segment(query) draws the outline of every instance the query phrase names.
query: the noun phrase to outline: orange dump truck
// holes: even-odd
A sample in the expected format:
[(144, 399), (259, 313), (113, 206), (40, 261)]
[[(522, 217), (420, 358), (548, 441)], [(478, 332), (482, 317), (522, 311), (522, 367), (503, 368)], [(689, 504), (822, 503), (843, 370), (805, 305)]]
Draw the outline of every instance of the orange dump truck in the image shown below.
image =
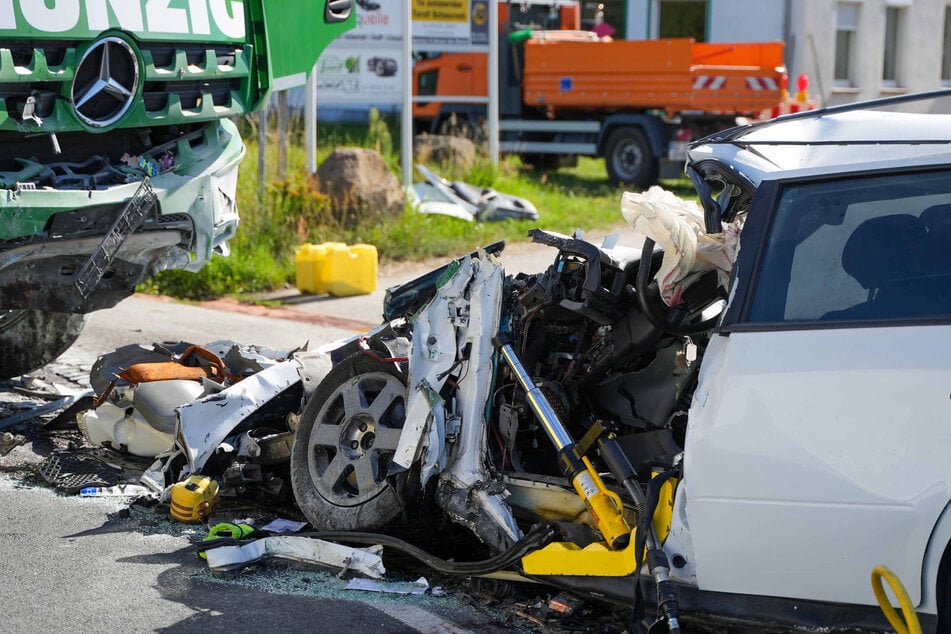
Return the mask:
[[(503, 152), (522, 155), (527, 161), (543, 168), (572, 164), (578, 155), (604, 157), (610, 181), (644, 188), (661, 179), (680, 175), (687, 141), (736, 124), (737, 117), (756, 117), (781, 103), (781, 79), (783, 75), (783, 43), (698, 43), (686, 38), (634, 41), (612, 40), (573, 28), (557, 30), (512, 29), (520, 25), (514, 20), (507, 23), (500, 41), (500, 147)], [(486, 96), (486, 55), (459, 52), (421, 60), (414, 66), (415, 93), (429, 96)], [(485, 117), (485, 104), (434, 102), (414, 106), (417, 129), (438, 133), (451, 129), (451, 122), (462, 129), (478, 130)]]

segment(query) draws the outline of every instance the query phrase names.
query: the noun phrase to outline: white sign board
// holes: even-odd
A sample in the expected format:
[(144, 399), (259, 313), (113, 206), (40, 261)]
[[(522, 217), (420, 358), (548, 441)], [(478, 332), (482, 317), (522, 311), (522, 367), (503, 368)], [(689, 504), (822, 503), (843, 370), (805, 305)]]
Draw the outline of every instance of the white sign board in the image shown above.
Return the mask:
[(400, 103), (402, 86), (401, 49), (397, 46), (389, 48), (346, 49), (333, 47), (327, 49), (320, 57), (317, 64), (317, 98), (319, 104), (343, 104), (392, 105)]
[[(326, 105), (368, 104), (395, 105), (401, 103), (402, 72), (413, 72), (401, 67), (403, 0), (356, 0), (357, 26), (337, 39), (326, 49), (317, 62), (317, 102)], [(417, 50), (450, 52), (465, 51), (486, 51), (488, 43), (488, 0), (412, 0), (413, 49)]]

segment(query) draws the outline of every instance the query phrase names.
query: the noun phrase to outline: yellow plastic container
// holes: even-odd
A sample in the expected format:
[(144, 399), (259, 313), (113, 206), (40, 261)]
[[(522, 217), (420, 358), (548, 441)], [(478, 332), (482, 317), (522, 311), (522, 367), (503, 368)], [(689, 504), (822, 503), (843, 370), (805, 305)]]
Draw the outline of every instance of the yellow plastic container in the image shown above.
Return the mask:
[(186, 523), (200, 521), (213, 513), (219, 501), (218, 490), (218, 483), (207, 476), (193, 475), (186, 480), (175, 484), (171, 487), (170, 498), (170, 512), (173, 518)]
[(298, 247), (295, 252), (296, 286), (302, 293), (319, 294), (328, 293), (328, 283), (326, 267), (330, 250), (338, 248), (346, 248), (346, 243), (328, 242), (327, 243), (317, 244), (306, 243)]
[(328, 262), (326, 268), (327, 292), (335, 296), (348, 296), (372, 293), (377, 288), (378, 260), (376, 246), (367, 244), (356, 244), (349, 247), (335, 247), (328, 250)]

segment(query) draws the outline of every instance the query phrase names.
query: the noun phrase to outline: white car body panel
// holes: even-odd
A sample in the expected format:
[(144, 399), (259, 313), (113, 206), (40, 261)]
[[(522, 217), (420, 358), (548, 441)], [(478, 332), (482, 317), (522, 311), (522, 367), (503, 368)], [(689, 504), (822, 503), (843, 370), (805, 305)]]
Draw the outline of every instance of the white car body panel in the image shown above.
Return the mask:
[[(690, 486), (686, 508), (698, 586), (705, 590), (872, 605), (876, 603), (868, 580), (872, 566), (885, 563), (903, 580), (915, 605), (921, 600), (922, 557), (935, 524), (951, 496), (951, 465), (945, 449), (951, 445), (951, 358), (946, 352), (951, 344), (951, 325), (736, 332), (714, 338), (707, 349), (689, 418), (684, 460), (685, 480)], [(736, 552), (743, 552), (749, 565), (737, 565)]]

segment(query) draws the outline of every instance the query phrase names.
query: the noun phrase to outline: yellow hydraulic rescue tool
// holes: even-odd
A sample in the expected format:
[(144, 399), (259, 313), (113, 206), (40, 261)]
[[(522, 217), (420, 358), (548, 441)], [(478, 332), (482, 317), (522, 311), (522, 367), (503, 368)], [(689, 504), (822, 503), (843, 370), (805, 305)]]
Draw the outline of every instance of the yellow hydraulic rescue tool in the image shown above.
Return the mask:
[[(646, 544), (647, 566), (657, 586), (658, 613), (663, 615), (669, 634), (680, 634), (677, 597), (669, 577), (670, 565), (652, 522), (654, 499), (649, 503), (637, 480), (637, 474), (612, 433), (605, 434), (600, 423), (595, 423), (580, 443), (575, 443), (539, 388), (533, 382), (512, 348), (507, 333), (499, 333), (493, 342), (524, 390), (534, 414), (557, 449), (559, 466), (587, 507), (606, 542), (582, 549), (573, 544), (555, 543), (522, 557), (522, 567), (525, 573), (532, 575), (566, 575), (613, 576), (636, 575), (640, 568), (641, 551)], [(606, 467), (631, 496), (644, 534), (638, 535), (626, 521), (620, 497), (606, 487), (585, 454), (595, 444)], [(668, 476), (661, 481), (671, 482)]]
[[(553, 544), (522, 559), (525, 570), (532, 574), (561, 574), (611, 576), (632, 574), (638, 566), (634, 556), (634, 536), (636, 531), (625, 519), (621, 497), (607, 488), (585, 454), (595, 443), (610, 470), (632, 495), (636, 505), (636, 513), (641, 514), (645, 501), (644, 494), (635, 480), (636, 473), (617, 443), (613, 434), (605, 434), (600, 424), (595, 424), (579, 444), (573, 440), (539, 388), (534, 383), (517, 357), (505, 334), (501, 334), (493, 341), (525, 392), (530, 406), (557, 450), (559, 466), (589, 510), (605, 542), (581, 549), (573, 544)], [(669, 525), (669, 514), (666, 523), (662, 517), (654, 532), (666, 535)], [(664, 489), (669, 500), (672, 495), (673, 482), (668, 482)], [(658, 505), (669, 509), (669, 503)]]

